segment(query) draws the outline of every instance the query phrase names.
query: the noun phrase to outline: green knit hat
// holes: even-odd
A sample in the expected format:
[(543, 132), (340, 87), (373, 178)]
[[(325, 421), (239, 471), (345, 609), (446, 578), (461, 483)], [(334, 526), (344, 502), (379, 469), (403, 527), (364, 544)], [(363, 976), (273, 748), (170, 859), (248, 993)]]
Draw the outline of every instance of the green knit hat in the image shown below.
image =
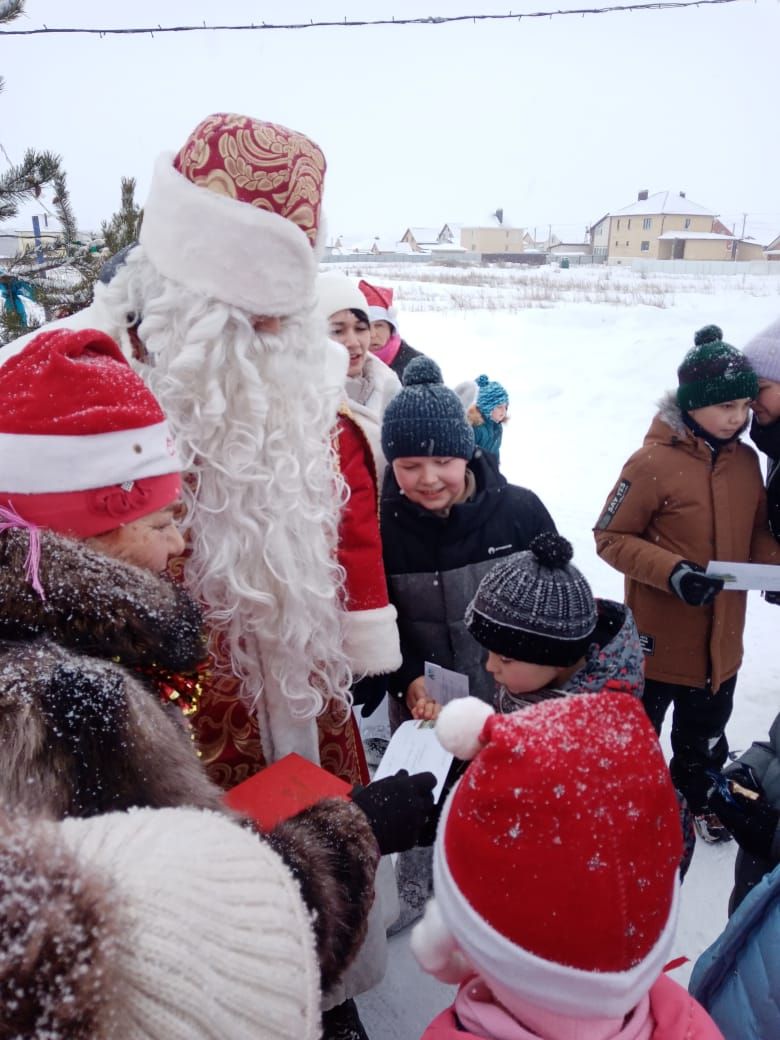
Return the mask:
[(746, 357), (737, 349), (722, 340), (722, 330), (717, 325), (708, 325), (696, 332), (694, 339), (695, 346), (687, 353), (678, 369), (677, 403), (685, 412), (743, 398), (754, 399), (758, 393), (758, 380)]

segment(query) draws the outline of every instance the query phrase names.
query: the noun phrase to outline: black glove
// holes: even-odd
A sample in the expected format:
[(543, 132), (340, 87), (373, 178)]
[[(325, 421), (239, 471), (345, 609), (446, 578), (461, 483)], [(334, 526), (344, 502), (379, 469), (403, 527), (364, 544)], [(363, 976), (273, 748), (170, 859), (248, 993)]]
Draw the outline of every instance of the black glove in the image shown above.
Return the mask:
[(366, 814), (382, 854), (405, 851), (417, 845), (418, 838), (434, 808), (433, 790), (436, 785), (436, 778), (431, 772), (424, 772), (411, 775), (404, 769), (395, 774), (364, 787), (356, 786), (351, 793), (352, 800)]
[(776, 591), (764, 591), (764, 597), (767, 603), (773, 605), (780, 605), (780, 592)]
[(763, 794), (756, 791), (756, 797), (752, 798), (733, 789), (733, 781), (747, 788), (748, 784), (742, 784), (742, 779), (735, 776), (735, 771), (730, 771), (729, 775), (712, 774), (713, 784), (707, 792), (708, 805), (745, 851), (762, 859), (770, 859), (772, 846), (780, 820), (780, 812), (772, 807)]
[(703, 568), (690, 561), (682, 560), (675, 566), (669, 578), (669, 583), (672, 590), (682, 601), (692, 606), (702, 606), (711, 603), (724, 586), (724, 579), (706, 575)]

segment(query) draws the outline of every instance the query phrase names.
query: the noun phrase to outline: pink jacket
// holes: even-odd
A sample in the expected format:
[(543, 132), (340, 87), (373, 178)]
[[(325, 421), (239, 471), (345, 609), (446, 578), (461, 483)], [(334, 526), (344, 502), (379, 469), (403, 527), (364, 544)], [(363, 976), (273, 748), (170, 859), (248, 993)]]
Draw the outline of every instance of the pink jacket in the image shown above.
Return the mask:
[(544, 1034), (532, 1031), (496, 1003), (486, 985), (476, 976), (462, 983), (454, 1004), (439, 1015), (426, 1029), (421, 1040), (539, 1040), (540, 1036), (556, 1040), (724, 1040), (723, 1035), (706, 1012), (678, 983), (662, 975), (626, 1022), (574, 1019), (528, 1006), (537, 1022), (544, 1021)]

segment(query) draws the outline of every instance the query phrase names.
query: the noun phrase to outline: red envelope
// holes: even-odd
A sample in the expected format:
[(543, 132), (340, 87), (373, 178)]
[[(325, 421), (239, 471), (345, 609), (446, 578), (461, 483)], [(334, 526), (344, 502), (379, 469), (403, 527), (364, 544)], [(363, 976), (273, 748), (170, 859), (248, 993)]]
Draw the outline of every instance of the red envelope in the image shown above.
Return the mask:
[(351, 785), (295, 753), (291, 753), (228, 791), (224, 796), (224, 801), (230, 808), (247, 816), (256, 822), (262, 831), (269, 831), (278, 823), (293, 816), (324, 798), (337, 797), (347, 800), (352, 789)]

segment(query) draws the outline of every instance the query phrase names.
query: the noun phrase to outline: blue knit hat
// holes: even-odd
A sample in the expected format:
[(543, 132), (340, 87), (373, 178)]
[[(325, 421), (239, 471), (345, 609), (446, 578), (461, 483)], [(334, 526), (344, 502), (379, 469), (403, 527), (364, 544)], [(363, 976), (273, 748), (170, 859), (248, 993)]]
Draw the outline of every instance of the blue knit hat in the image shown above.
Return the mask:
[(476, 406), (484, 418), (489, 418), (494, 408), (504, 404), (508, 406), (509, 398), (506, 389), (498, 382), (489, 380), (488, 376), (483, 374), (477, 377), (476, 381), (478, 392)]
[(462, 403), (455, 392), (443, 385), (441, 369), (430, 358), (422, 356), (413, 359), (406, 367), (403, 378), (403, 389), (391, 400), (386, 409), (382, 427), (382, 449), (389, 462), (401, 457), (456, 457), (470, 460), (474, 452), (474, 433), (466, 417)]

